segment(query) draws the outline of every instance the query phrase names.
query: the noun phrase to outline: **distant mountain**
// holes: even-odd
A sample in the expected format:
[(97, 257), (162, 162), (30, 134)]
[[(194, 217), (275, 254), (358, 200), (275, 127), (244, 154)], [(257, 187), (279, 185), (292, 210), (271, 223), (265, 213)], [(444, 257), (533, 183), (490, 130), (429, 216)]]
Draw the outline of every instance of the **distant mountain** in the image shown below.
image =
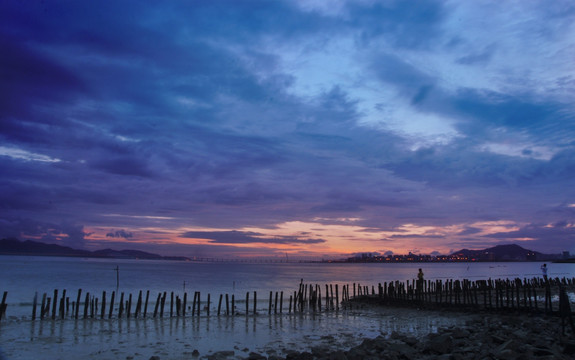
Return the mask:
[(49, 244), (27, 240), (28, 241), (20, 241), (17, 239), (12, 238), (10, 239), (4, 239), (0, 240), (0, 255), (26, 255), (49, 256), (78, 257), (113, 258), (140, 259), (155, 260), (190, 260), (185, 257), (171, 256), (168, 257), (136, 250), (117, 250), (107, 249), (95, 251), (80, 250), (55, 244)]
[(560, 255), (546, 254), (526, 249), (516, 244), (510, 244), (508, 245), (497, 245), (497, 246), (481, 250), (475, 250), (463, 249), (450, 255), (459, 256), (476, 259), (478, 261), (515, 261), (538, 260), (552, 260), (558, 258)]

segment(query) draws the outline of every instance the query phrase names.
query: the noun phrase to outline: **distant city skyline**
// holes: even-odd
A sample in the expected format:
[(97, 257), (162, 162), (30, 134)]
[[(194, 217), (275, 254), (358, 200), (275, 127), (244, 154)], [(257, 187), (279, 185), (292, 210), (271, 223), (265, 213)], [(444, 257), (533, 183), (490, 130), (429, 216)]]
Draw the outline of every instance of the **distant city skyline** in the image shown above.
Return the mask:
[(30, 239), (90, 250), (128, 248), (168, 255), (211, 257), (294, 257), (340, 258), (359, 253), (436, 254), (514, 243), (541, 253), (575, 252), (575, 46), (575, 3), (565, 0), (549, 2), (371, 1), (231, 1), (217, 0), (184, 2), (97, 1), (0, 3), (0, 95), (0, 238)]

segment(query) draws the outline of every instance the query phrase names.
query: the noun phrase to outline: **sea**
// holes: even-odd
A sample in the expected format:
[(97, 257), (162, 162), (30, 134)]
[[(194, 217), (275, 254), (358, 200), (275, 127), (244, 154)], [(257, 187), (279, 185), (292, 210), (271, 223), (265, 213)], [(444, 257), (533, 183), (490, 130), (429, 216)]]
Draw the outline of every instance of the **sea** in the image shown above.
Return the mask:
[[(0, 322), (0, 359), (32, 359), (41, 351), (46, 359), (67, 359), (66, 353), (73, 352), (75, 356), (93, 359), (121, 358), (146, 359), (154, 355), (164, 358), (188, 358), (195, 349), (203, 355), (222, 350), (235, 351), (236, 356), (248, 355), (251, 350), (280, 355), (292, 350), (306, 350), (311, 346), (328, 345), (354, 346), (359, 339), (399, 331), (421, 334), (436, 330), (442, 326), (456, 326), (461, 320), (456, 316), (439, 318), (422, 313), (415, 316), (407, 311), (359, 309), (296, 314), (287, 314), (289, 296), (299, 289), (300, 283), (316, 285), (338, 285), (340, 292), (344, 285), (375, 286), (385, 282), (414, 280), (420, 267), (428, 280), (465, 279), (473, 280), (540, 277), (543, 262), (419, 263), (302, 263), (209, 262), (19, 256), (0, 256), (0, 296), (6, 292), (7, 313)], [(181, 298), (186, 292), (189, 306), (195, 292), (200, 292), (203, 306), (201, 316), (180, 318), (81, 320), (32, 320), (32, 306), (35, 295), (40, 300), (44, 293), (51, 297), (56, 288), (61, 296), (63, 289), (73, 302), (79, 289), (99, 297), (103, 292), (132, 295), (135, 299), (140, 291), (149, 292), (152, 303), (160, 292), (174, 293)], [(240, 316), (216, 316), (219, 296), (234, 296)], [(575, 278), (575, 264), (547, 263), (549, 277)], [(283, 314), (269, 314), (269, 293), (284, 292)], [(255, 293), (257, 293), (257, 315), (245, 311), (246, 293), (250, 293), (250, 303)], [(210, 316), (204, 314), (208, 293), (211, 297)]]

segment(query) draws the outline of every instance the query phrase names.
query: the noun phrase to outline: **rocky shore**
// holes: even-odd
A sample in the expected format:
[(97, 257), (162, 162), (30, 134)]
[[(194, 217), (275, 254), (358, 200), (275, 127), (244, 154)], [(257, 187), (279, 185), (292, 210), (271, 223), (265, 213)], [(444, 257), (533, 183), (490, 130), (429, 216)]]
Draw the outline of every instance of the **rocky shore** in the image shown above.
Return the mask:
[(467, 320), (463, 326), (439, 328), (437, 332), (430, 333), (420, 339), (406, 333), (393, 332), (389, 334), (384, 334), (372, 339), (365, 339), (360, 345), (346, 349), (337, 348), (337, 344), (327, 346), (311, 347), (309, 351), (293, 352), (284, 349), (285, 355), (279, 356), (272, 352), (265, 354), (253, 352), (247, 357), (236, 357), (233, 351), (224, 351), (205, 356), (198, 357), (209, 360), (237, 359), (264, 360), (353, 360), (376, 359), (502, 359), (506, 360), (521, 359), (575, 359), (575, 335), (567, 325), (565, 334), (562, 334), (561, 320), (557, 316), (484, 314), (470, 315), (466, 314)]

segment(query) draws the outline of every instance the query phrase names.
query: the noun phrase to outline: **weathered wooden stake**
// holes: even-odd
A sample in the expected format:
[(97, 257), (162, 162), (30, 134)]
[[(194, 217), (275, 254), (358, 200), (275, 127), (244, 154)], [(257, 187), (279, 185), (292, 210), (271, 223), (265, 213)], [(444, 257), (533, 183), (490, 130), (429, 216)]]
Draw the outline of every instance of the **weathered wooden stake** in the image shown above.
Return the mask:
[(246, 292), (246, 311), (245, 309), (246, 316), (248, 315), (249, 311), (249, 292), (250, 291)]
[(167, 292), (164, 292), (161, 299), (160, 318), (161, 317), (163, 317), (165, 302), (167, 294)]
[(87, 292), (85, 297), (84, 308), (84, 318), (85, 320), (88, 316), (88, 311), (90, 304), (90, 299), (89, 292)]
[(34, 298), (33, 301), (33, 305), (32, 320), (35, 320), (36, 316), (37, 301), (38, 297), (38, 292), (35, 292)]
[(119, 308), (118, 318), (121, 318), (124, 310), (124, 292), (121, 292)]
[(154, 309), (153, 317), (156, 318), (160, 304), (161, 300), (162, 293), (160, 292), (158, 295)]
[(108, 318), (111, 319), (113, 315), (114, 304), (115, 296), (115, 291), (113, 291), (111, 296), (110, 305), (109, 311)]
[(150, 291), (148, 290), (147, 289), (146, 296), (144, 307), (143, 317), (145, 318), (147, 315), (147, 310), (149, 299), (149, 297)]
[(106, 291), (103, 291), (102, 297), (101, 314), (101, 319), (104, 319), (105, 315), (106, 305)]
[(170, 295), (170, 317), (173, 317), (174, 303), (174, 292), (172, 291)]
[(269, 300), (268, 314), (271, 314), (272, 302), (272, 293), (274, 292), (270, 291)]
[(188, 293), (184, 292), (183, 301), (182, 312), (182, 316), (185, 317), (187, 302), (187, 294)]
[(140, 289), (137, 302), (135, 312), (135, 317), (136, 319), (139, 315), (141, 311), (142, 301), (142, 292)]
[(54, 320), (56, 316), (56, 312), (58, 303), (57, 298), (58, 300), (58, 291), (56, 288), (54, 291), (52, 313), (52, 319)]
[(127, 304), (126, 311), (127, 318), (130, 318), (131, 314), (132, 299), (132, 295), (130, 292), (129, 297)]

